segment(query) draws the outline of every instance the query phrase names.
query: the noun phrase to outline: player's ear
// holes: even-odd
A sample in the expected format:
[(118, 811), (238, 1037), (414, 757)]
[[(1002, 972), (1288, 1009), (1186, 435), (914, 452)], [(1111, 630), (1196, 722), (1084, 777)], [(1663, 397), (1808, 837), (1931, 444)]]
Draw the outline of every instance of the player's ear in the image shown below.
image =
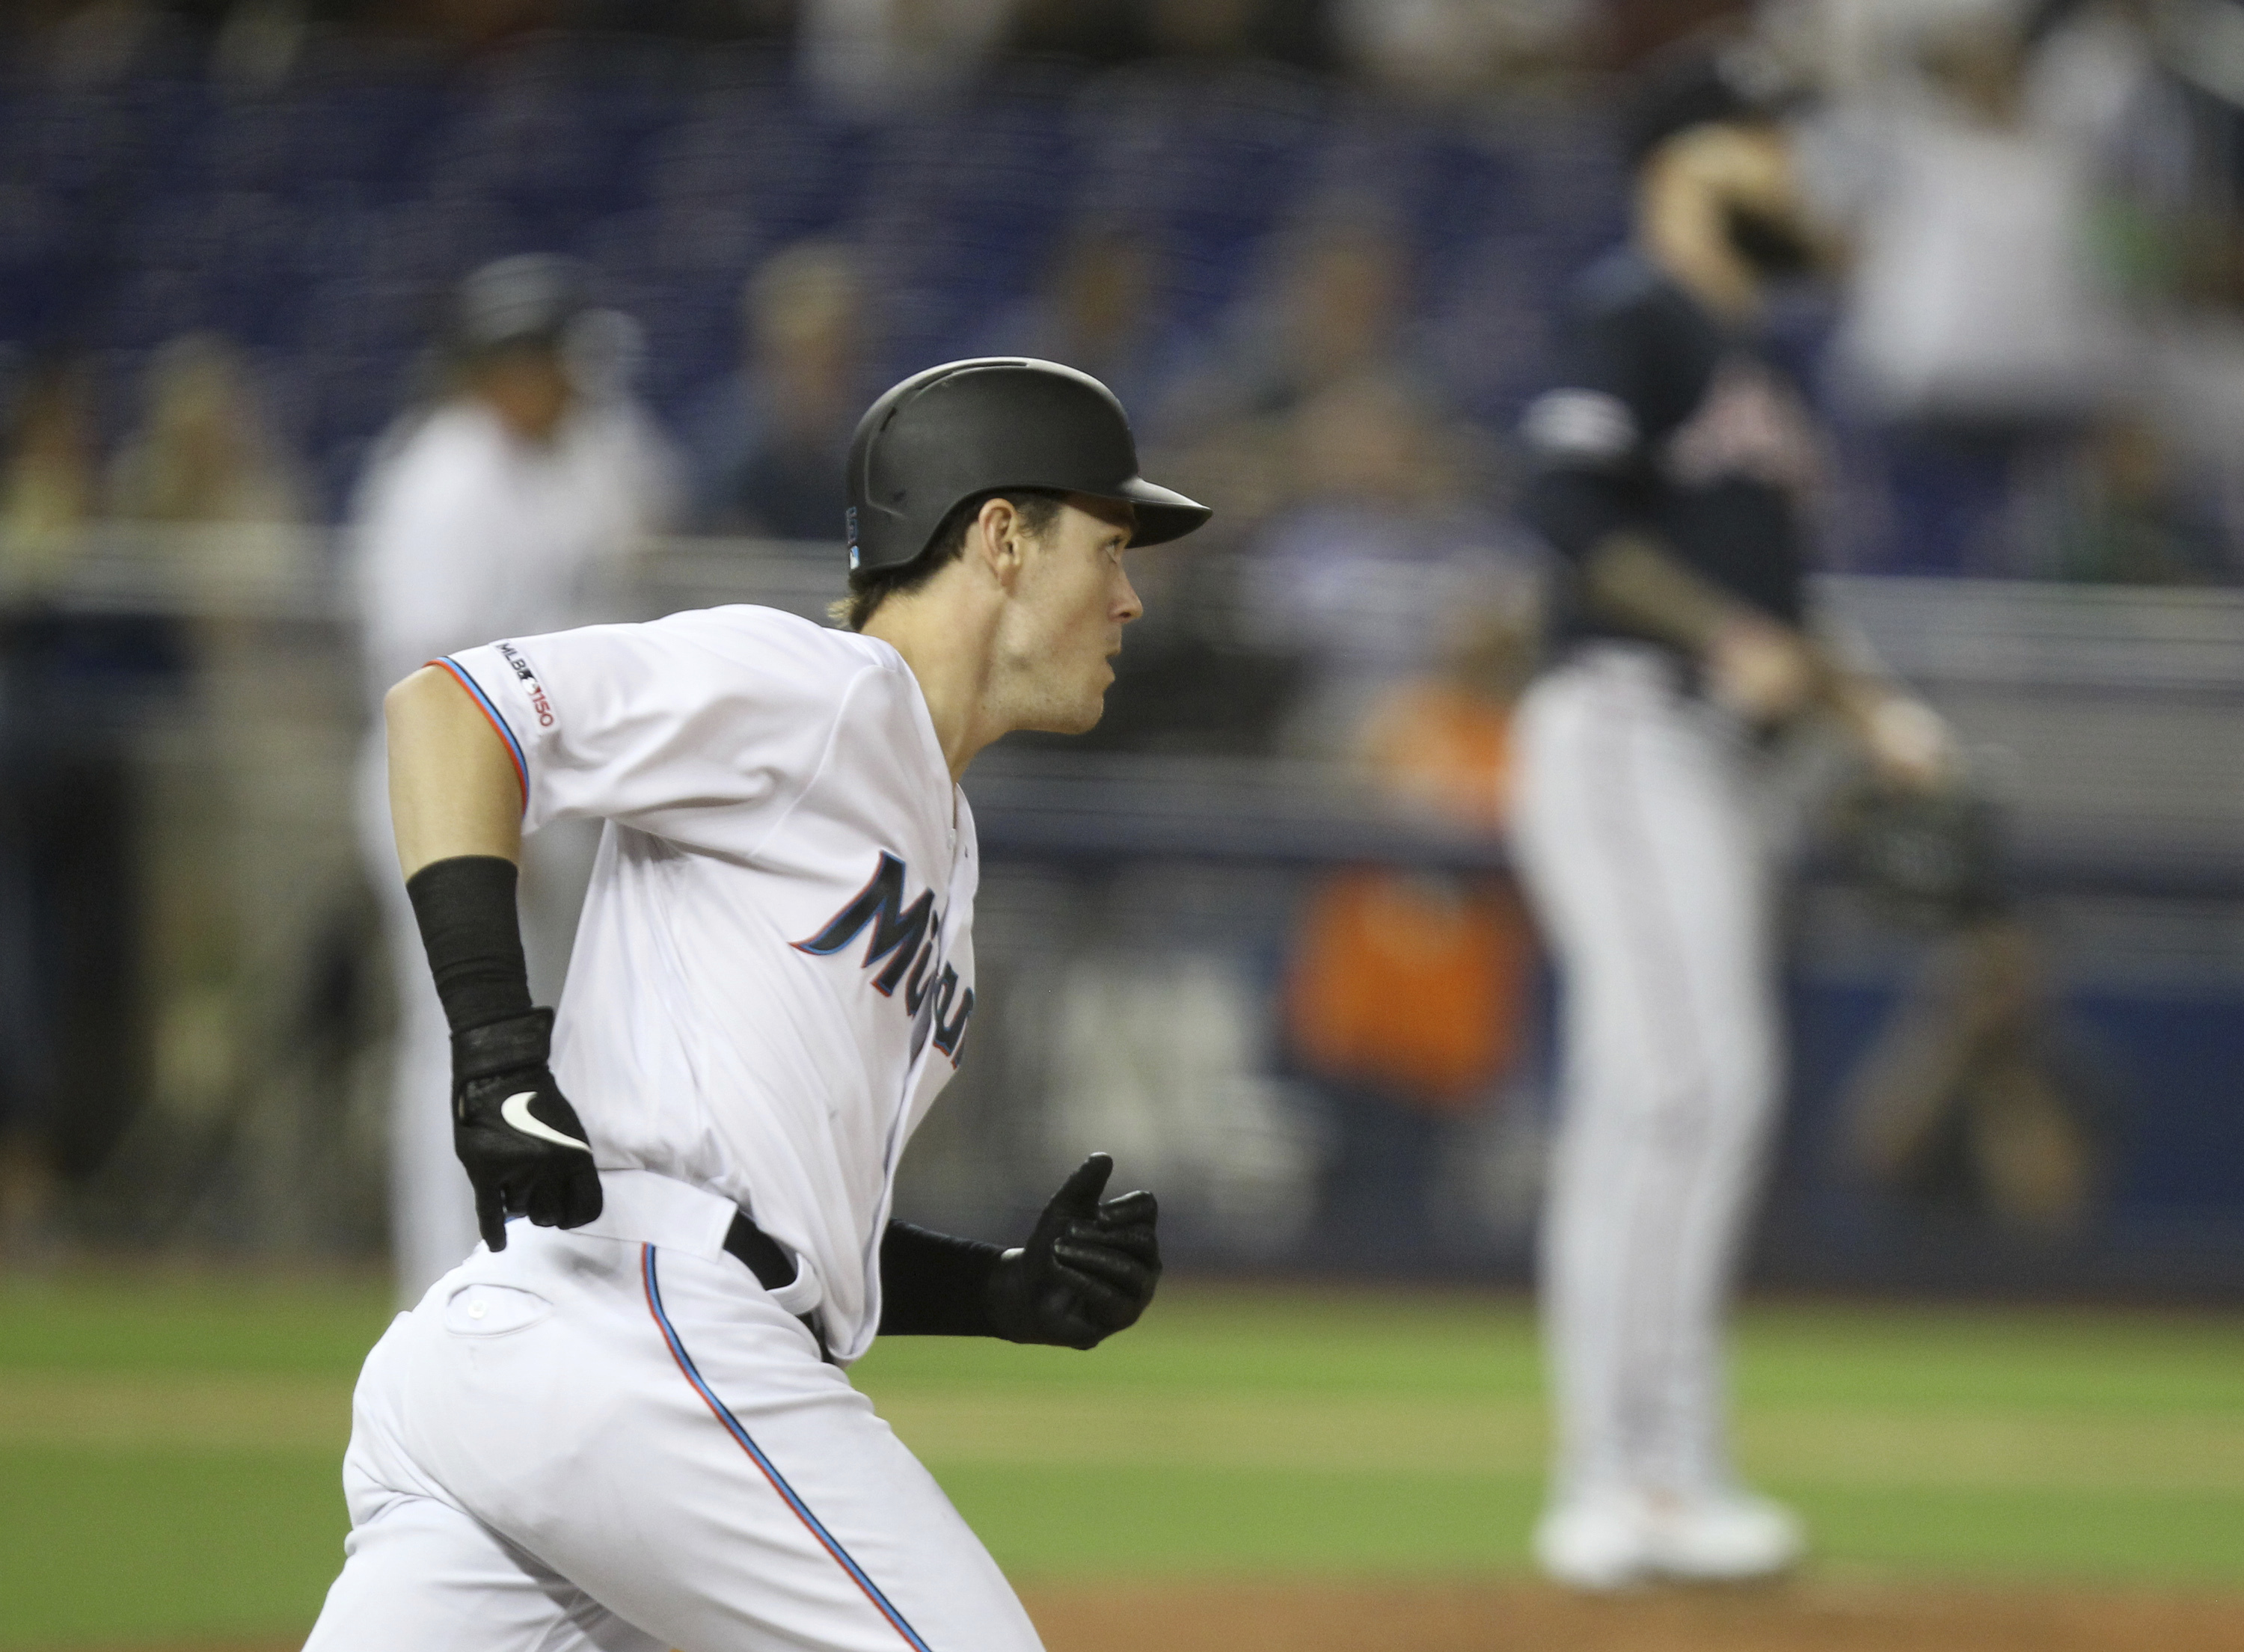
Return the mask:
[(985, 569), (1001, 587), (1010, 591), (1018, 578), (1026, 552), (1027, 533), (1019, 514), (1010, 501), (996, 496), (984, 502), (970, 533), (968, 553), (978, 556)]

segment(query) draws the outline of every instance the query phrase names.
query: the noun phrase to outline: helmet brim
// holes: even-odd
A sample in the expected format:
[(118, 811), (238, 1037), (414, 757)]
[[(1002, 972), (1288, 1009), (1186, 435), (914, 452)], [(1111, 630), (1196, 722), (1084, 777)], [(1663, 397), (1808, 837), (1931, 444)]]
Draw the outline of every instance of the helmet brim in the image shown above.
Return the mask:
[(1130, 543), (1134, 547), (1166, 543), (1186, 536), (1206, 524), (1213, 515), (1212, 509), (1175, 491), (1152, 483), (1140, 477), (1132, 477), (1112, 491), (1096, 495), (1131, 504), (1134, 510), (1136, 525)]

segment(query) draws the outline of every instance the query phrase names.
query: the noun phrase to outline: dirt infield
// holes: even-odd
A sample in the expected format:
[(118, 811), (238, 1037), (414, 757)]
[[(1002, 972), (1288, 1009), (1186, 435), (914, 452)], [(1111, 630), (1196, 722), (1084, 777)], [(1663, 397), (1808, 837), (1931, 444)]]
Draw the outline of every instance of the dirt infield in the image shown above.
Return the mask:
[(2244, 1597), (2070, 1591), (1906, 1588), (1889, 1583), (1853, 1587), (1820, 1581), (1754, 1591), (1676, 1591), (1592, 1601), (1527, 1584), (1355, 1587), (1276, 1584), (1031, 1588), (1025, 1595), (1051, 1652), (2244, 1652)]
[[(1039, 1587), (1024, 1592), (1051, 1652), (2244, 1652), (2244, 1596), (2017, 1588), (1996, 1590), (1816, 1581), (1762, 1590), (1655, 1593), (1610, 1600), (1586, 1600), (1524, 1583), (1355, 1586), (1283, 1583)], [(154, 1648), (145, 1643), (115, 1652), (294, 1652), (297, 1641)]]

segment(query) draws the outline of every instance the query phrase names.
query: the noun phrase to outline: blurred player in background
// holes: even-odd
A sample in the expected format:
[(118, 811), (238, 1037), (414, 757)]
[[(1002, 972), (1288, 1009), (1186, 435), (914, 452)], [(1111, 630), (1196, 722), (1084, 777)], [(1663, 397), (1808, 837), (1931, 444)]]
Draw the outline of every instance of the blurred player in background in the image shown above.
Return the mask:
[[(648, 419), (621, 394), (616, 318), (591, 308), (582, 273), (567, 260), (526, 254), (489, 264), (469, 276), (454, 293), (443, 345), (447, 378), (440, 400), (400, 421), (377, 451), (357, 501), (356, 583), (368, 684), (374, 697), (428, 660), (499, 635), (537, 633), (615, 618), (619, 566), (644, 535), (662, 526), (676, 489), (673, 464)], [(379, 720), (361, 767), (360, 836), (374, 884), (389, 896), (386, 914), (399, 993), (392, 1123), (393, 1250), (402, 1300), (409, 1304), (475, 1247), (477, 1232), (469, 1185), (455, 1157), (447, 1105), (451, 1067), (447, 1024), (429, 981), (414, 915), (397, 887)], [(593, 831), (540, 834), (525, 851), (522, 884), (528, 957), (540, 992), (558, 993), (595, 845)]]
[(1520, 868), (1565, 979), (1561, 1123), (1543, 1232), (1544, 1311), (1559, 1417), (1554, 1487), (1534, 1541), (1544, 1569), (1573, 1587), (1609, 1589), (1659, 1577), (1739, 1580), (1784, 1570), (1805, 1544), (1796, 1517), (1736, 1482), (1726, 1440), (1720, 1326), (1781, 1081), (1772, 914), (1776, 857), (1767, 750), (1778, 734), (1817, 716), (1849, 732), (1890, 783), (1930, 786), (1948, 767), (1950, 740), (1938, 718), (1816, 641), (1807, 613), (1801, 521), (1821, 445), (1801, 399), (1755, 346), (1756, 323), (1772, 285), (1814, 262), (1784, 128), (1739, 59), (1700, 51), (1650, 74), (1628, 118), (1637, 184), (1634, 243), (1590, 269), (1573, 292), (1565, 377), (1530, 407), (1524, 428), (1537, 464), (1528, 515), (1558, 553), (1555, 650), (1519, 714), (1514, 820)]

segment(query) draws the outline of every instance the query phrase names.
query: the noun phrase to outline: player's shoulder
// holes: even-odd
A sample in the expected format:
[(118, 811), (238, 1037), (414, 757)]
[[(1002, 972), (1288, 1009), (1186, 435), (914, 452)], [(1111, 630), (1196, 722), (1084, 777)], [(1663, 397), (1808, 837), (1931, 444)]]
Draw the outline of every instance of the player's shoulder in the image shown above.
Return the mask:
[(867, 672), (888, 674), (904, 669), (894, 649), (858, 634), (819, 624), (787, 610), (752, 604), (731, 604), (675, 613), (650, 624), (654, 630), (688, 651), (750, 670), (760, 677), (782, 675), (807, 689), (820, 685), (837, 691)]

